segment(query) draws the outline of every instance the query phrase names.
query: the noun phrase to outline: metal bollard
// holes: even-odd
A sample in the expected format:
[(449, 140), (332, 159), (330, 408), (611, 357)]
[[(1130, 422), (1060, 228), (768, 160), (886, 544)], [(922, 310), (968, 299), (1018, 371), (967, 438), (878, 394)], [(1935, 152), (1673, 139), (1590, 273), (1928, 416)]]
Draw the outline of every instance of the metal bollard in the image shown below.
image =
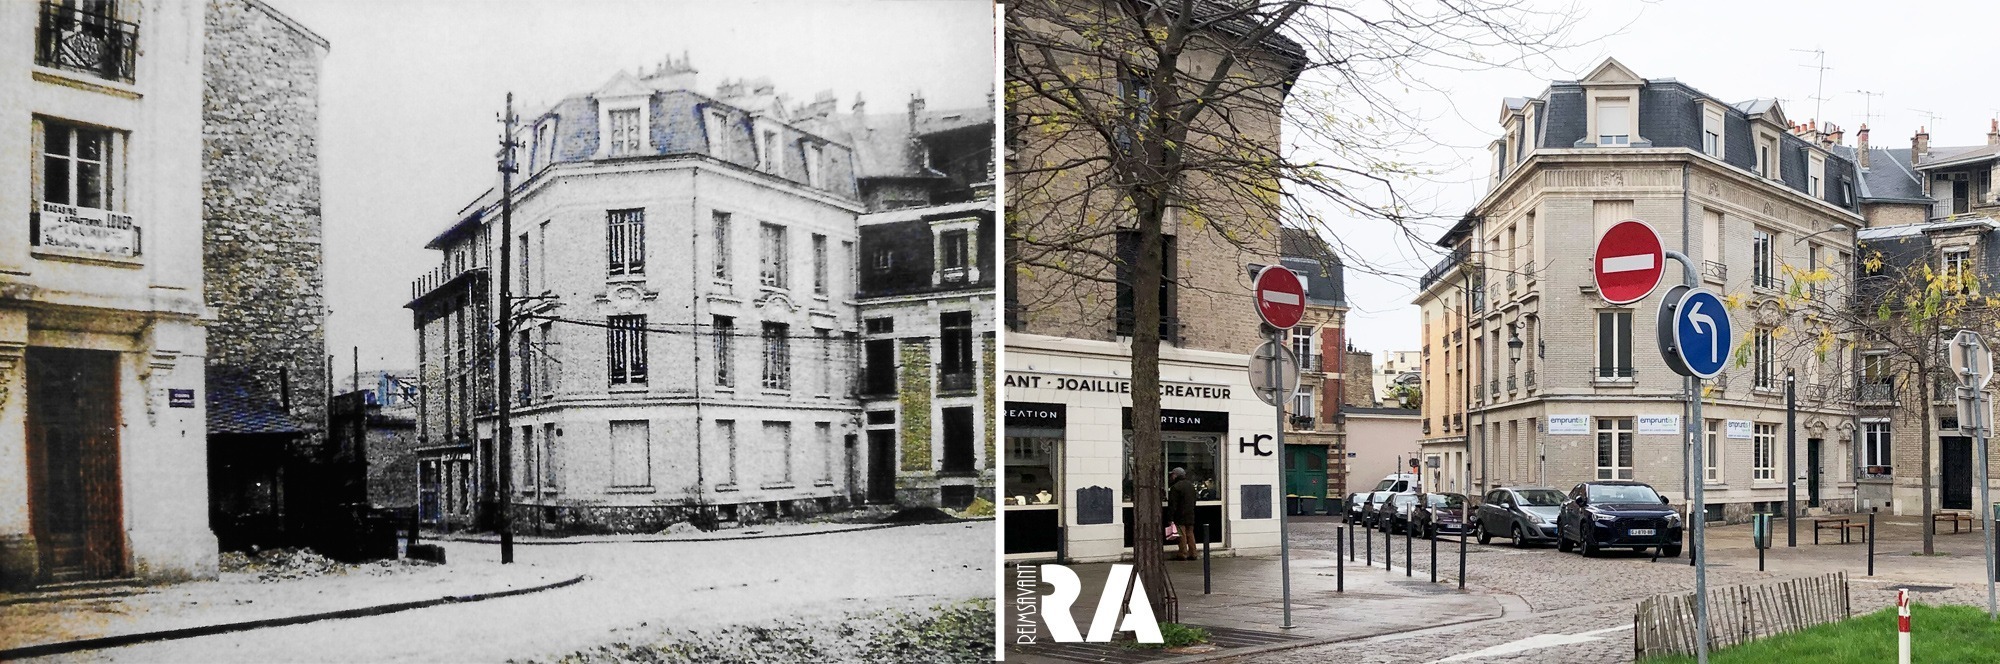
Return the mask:
[(1405, 557), (1406, 577), (1413, 576), (1412, 560), (1413, 524), (1406, 524), (1404, 529), (1405, 531)]
[(1066, 528), (1059, 525), (1057, 535), (1056, 564), (1067, 564), (1066, 547)]
[(1345, 546), (1345, 540), (1348, 530), (1346, 524), (1338, 527), (1336, 535), (1336, 566), (1337, 592), (1344, 592), (1344, 564), (1348, 557), (1352, 555), (1351, 547)]
[(1876, 534), (1875, 529), (1875, 523), (1876, 511), (1872, 507), (1869, 514), (1868, 527), (1868, 552), (1867, 550), (1868, 561), (1867, 565), (1868, 569), (1867, 575), (1871, 577), (1874, 575), (1875, 547)]
[(1211, 593), (1211, 552), (1209, 532), (1209, 524), (1201, 523), (1202, 553), (1204, 584), (1204, 595)]
[(1366, 565), (1372, 568), (1373, 560), (1373, 534), (1370, 532), (1365, 535), (1364, 539), (1366, 544)]
[(1437, 537), (1435, 533), (1430, 538), (1430, 583), (1437, 583)]
[(1384, 536), (1385, 556), (1384, 555), (1385, 570), (1389, 571), (1393, 571), (1393, 533), (1385, 527), (1383, 532)]
[(1355, 552), (1354, 539), (1354, 528), (1352, 524), (1348, 524), (1342, 527), (1346, 532), (1346, 548), (1349, 562), (1354, 561)]

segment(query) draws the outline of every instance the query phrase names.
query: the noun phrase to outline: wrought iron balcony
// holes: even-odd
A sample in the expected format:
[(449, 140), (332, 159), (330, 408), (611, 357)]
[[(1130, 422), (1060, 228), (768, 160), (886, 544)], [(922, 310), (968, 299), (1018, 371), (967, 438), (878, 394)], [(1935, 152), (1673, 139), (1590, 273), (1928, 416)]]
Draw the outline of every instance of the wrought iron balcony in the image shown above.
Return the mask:
[(1483, 385), (1473, 385), (1473, 401), (1478, 402), (1483, 402), (1485, 399), (1485, 389)]
[(1592, 371), (1593, 378), (1598, 381), (1632, 381), (1637, 373), (1633, 367), (1595, 367)]
[(1519, 390), (1518, 376), (1510, 375), (1507, 379), (1507, 388), (1510, 393)]
[(1718, 282), (1726, 282), (1728, 272), (1728, 268), (1726, 264), (1715, 261), (1703, 261), (1702, 266), (1702, 276), (1706, 280)]
[(1427, 435), (1431, 434), (1432, 428), (1431, 423), (1429, 419), (1424, 419), (1422, 422), (1422, 434)]
[(1869, 382), (1865, 381), (1858, 384), (1857, 389), (1857, 401), (1873, 403), (1889, 403), (1895, 400), (1893, 384), (1889, 382)]
[(37, 38), (36, 63), (43, 66), (90, 74), (101, 78), (129, 83), (134, 81), (136, 46), (138, 31), (136, 24), (86, 10), (82, 3), (69, 4), (53, 2), (43, 2)]
[(1755, 288), (1759, 289), (1775, 291), (1783, 289), (1783, 280), (1777, 274), (1761, 273), (1753, 273), (1752, 283)]
[(969, 391), (975, 389), (976, 381), (976, 374), (968, 371), (955, 373), (941, 373), (939, 377), (939, 391), (948, 392)]
[(1497, 401), (1502, 398), (1501, 387), (1501, 381), (1497, 378), (1489, 380), (1489, 388), (1492, 398)]
[(1291, 429), (1299, 431), (1313, 431), (1316, 427), (1316, 418), (1311, 416), (1291, 415), (1289, 418)]

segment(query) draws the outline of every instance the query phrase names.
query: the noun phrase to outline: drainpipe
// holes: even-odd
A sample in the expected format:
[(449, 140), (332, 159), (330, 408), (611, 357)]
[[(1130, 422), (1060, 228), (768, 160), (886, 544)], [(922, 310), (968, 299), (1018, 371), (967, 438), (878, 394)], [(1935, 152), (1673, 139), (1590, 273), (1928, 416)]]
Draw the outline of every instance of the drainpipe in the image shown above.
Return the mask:
[[(702, 381), (699, 344), (702, 314), (703, 288), (699, 286), (701, 280), (699, 260), (690, 260), (691, 310), (693, 314), (690, 329), (698, 332), (693, 336), (694, 360), (693, 388), (694, 400), (694, 434), (697, 482), (693, 496), (697, 515), (701, 515), (705, 510), (705, 494), (706, 488), (702, 450), (704, 445), (702, 435), (706, 425), (702, 417), (700, 385)], [(699, 247), (700, 225), (698, 218), (700, 196), (698, 187), (700, 167), (698, 162), (690, 171), (690, 220), (691, 246)], [(716, 342), (715, 330), (709, 327), (712, 348)]]

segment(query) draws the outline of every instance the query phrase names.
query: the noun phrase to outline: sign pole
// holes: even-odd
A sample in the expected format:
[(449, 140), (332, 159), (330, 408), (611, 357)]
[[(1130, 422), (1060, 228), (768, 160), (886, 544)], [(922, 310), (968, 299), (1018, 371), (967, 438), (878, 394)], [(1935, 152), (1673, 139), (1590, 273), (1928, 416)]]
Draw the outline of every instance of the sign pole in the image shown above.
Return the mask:
[[(1709, 627), (1706, 585), (1704, 481), (1690, 481), (1692, 492), (1686, 526), (1691, 534), (1695, 571), (1696, 655), (1699, 664), (1708, 664)], [(1702, 379), (1694, 374), (1686, 377), (1688, 387), (1689, 411), (1692, 421), (1686, 425), (1690, 431), (1695, 423), (1704, 423), (1701, 397)], [(1699, 276), (1693, 261), (1685, 255), (1675, 251), (1664, 251), (1665, 256), (1678, 261), (1683, 265), (1685, 283), (1691, 288), (1699, 288)], [(1691, 459), (1687, 462), (1692, 469), (1699, 469), (1705, 478), (1704, 444), (1689, 445)]]
[(1961, 433), (1972, 435), (1977, 451), (1982, 512), (1981, 520), (1987, 579), (1989, 621), (1996, 620), (1995, 556), (1993, 504), (1991, 500), (1989, 406), (1983, 390), (1990, 381), (1993, 373), (1991, 351), (1979, 333), (1968, 329), (1957, 332), (1951, 345), (1949, 360), (1961, 384), (1958, 391), (1958, 413)]
[[(1290, 504), (1281, 504), (1279, 511), (1281, 554), (1281, 581), (1283, 600), (1283, 629), (1293, 629), (1290, 593), (1288, 519)], [(1285, 401), (1289, 394), (1274, 397), (1275, 424), (1275, 446), (1278, 452), (1279, 470), (1279, 496), (1285, 495), (1283, 484), (1286, 480), (1287, 453), (1285, 439)], [(1285, 386), (1283, 363), (1282, 330), (1273, 327), (1271, 335), (1272, 352), (1268, 362), (1269, 374), (1274, 384), (1272, 388), (1274, 394)]]

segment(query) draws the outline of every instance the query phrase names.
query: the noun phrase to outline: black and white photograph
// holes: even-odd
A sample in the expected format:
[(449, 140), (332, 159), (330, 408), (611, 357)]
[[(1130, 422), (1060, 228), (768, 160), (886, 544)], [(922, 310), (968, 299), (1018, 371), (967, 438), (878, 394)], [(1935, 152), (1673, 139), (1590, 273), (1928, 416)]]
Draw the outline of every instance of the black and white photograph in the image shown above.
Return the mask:
[(0, 201), (17, 216), (0, 223), (0, 660), (207, 662), (931, 662), (992, 660), (995, 650), (998, 307), (997, 5), (979, 0), (676, 2), (514, 0), (0, 0)]

